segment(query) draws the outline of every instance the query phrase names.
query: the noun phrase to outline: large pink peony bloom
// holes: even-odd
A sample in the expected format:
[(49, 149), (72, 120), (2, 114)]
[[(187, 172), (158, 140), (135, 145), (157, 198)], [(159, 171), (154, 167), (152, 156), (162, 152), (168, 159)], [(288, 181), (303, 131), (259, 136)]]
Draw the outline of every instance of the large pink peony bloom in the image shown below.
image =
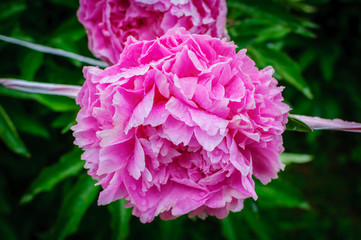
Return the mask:
[(188, 213), (192, 216), (198, 215), (203, 218), (210, 214), (223, 219), (231, 211), (240, 211), (243, 206), (243, 200), (250, 197), (257, 198), (254, 188), (253, 175), (266, 185), (283, 167), (278, 155), (283, 151), (281, 135), (285, 129), (289, 107), (282, 102), (281, 87), (277, 87), (277, 81), (272, 77), (273, 69), (269, 67), (259, 71), (252, 60), (241, 50), (236, 55), (235, 44), (204, 35), (193, 35), (182, 29), (174, 29), (158, 39), (150, 41), (138, 41), (130, 37), (118, 63), (103, 70), (96, 67), (85, 67), (84, 72), (86, 80), (77, 98), (77, 103), (82, 107), (76, 119), (78, 124), (73, 127), (76, 144), (85, 150), (82, 156), (91, 176), (98, 180), (103, 189), (99, 197), (98, 204), (106, 204), (121, 198), (126, 198), (129, 207), (134, 207), (133, 214), (140, 217), (141, 222), (151, 222), (157, 214), (163, 219), (170, 219)]
[(184, 27), (192, 33), (203, 34), (208, 34), (214, 37), (227, 37), (225, 26), (227, 9), (225, 0), (125, 0), (80, 0), (80, 7), (78, 11), (78, 16), (79, 20), (85, 27), (88, 33), (89, 47), (95, 56), (100, 58), (110, 64), (114, 64), (118, 62), (120, 53), (122, 52), (128, 36), (130, 35), (139, 40), (151, 40), (161, 36), (166, 33), (169, 29), (176, 27)]

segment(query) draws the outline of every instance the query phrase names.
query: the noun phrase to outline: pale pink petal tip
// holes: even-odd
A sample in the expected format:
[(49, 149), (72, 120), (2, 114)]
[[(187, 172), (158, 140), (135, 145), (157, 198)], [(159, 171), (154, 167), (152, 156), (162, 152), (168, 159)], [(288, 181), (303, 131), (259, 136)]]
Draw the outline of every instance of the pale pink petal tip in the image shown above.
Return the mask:
[(357, 132), (361, 132), (361, 123), (345, 121), (340, 119), (325, 119), (317, 117), (313, 117), (300, 115), (289, 115), (303, 122), (307, 125), (312, 129), (317, 130), (335, 130), (340, 131)]
[(184, 29), (172, 29), (157, 40), (147, 41), (130, 40), (126, 45), (118, 63), (103, 70), (95, 67), (84, 68), (85, 82), (76, 99), (81, 108), (77, 117), (77, 124), (73, 128), (76, 143), (85, 151), (82, 157), (85, 161), (88, 172), (104, 188), (99, 197), (99, 204), (106, 204), (124, 197), (128, 207), (133, 207), (133, 214), (139, 217), (141, 222), (151, 222), (157, 215), (164, 219), (172, 219), (185, 214), (202, 218), (211, 215), (221, 218), (226, 217), (230, 211), (240, 211), (246, 198), (257, 198), (253, 176), (265, 184), (277, 177), (277, 173), (284, 167), (279, 158), (279, 154), (283, 151), (281, 134), (285, 131), (289, 107), (282, 102), (282, 88), (277, 86), (277, 82), (272, 76), (273, 71), (270, 67), (263, 70), (257, 69), (253, 61), (245, 55), (245, 51), (235, 52), (235, 45), (220, 39), (204, 35), (193, 35)]

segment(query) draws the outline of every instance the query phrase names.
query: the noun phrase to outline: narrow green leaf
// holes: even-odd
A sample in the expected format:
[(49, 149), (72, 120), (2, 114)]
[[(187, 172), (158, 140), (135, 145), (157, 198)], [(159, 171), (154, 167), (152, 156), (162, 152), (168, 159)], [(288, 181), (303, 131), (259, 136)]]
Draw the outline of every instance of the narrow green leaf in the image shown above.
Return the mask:
[(241, 215), (247, 224), (250, 229), (252, 229), (253, 233), (257, 236), (258, 236), (258, 239), (263, 240), (269, 240), (271, 239), (268, 235), (267, 229), (265, 225), (265, 223), (259, 215), (255, 212), (248, 209), (248, 211), (241, 212)]
[(307, 132), (311, 132), (314, 130), (311, 128), (306, 124), (298, 119), (294, 118), (295, 117), (288, 116), (288, 121), (286, 126), (286, 130), (292, 131)]
[(306, 13), (315, 13), (317, 10), (317, 8), (311, 5), (304, 3), (300, 1), (294, 1), (296, 2), (292, 2), (292, 7), (300, 10)]
[(79, 7), (79, 3), (77, 1), (69, 0), (50, 0), (50, 2), (60, 5), (66, 6), (72, 8), (74, 10), (75, 10)]
[(29, 99), (34, 100), (38, 102), (47, 107), (53, 111), (58, 112), (77, 111), (79, 110), (79, 106), (77, 106), (74, 100), (68, 97), (63, 96), (47, 95), (43, 94), (33, 93), (24, 92), (7, 88), (2, 86), (0, 86), (0, 95), (18, 98), (23, 99)]
[(229, 240), (237, 240), (236, 234), (234, 229), (231, 223), (231, 217), (229, 216), (221, 220), (222, 228), (222, 232), (225, 237)]
[(39, 176), (33, 181), (28, 191), (24, 195), (19, 203), (24, 204), (30, 202), (36, 195), (42, 192), (48, 191), (52, 189), (60, 182), (69, 177), (77, 175), (83, 168), (84, 162), (80, 158), (82, 151), (77, 148), (72, 151), (66, 154), (61, 157), (59, 162), (49, 167), (43, 169)]
[(7, 188), (9, 185), (7, 180), (0, 172), (0, 192), (3, 194), (0, 194), (0, 216), (3, 214), (9, 214), (11, 211), (11, 207), (9, 201), (8, 194), (10, 191), (9, 192)]
[(297, 61), (301, 70), (303, 70), (305, 69), (318, 59), (317, 58), (318, 53), (316, 49), (312, 47), (313, 48), (309, 47), (311, 48), (304, 49), (300, 55), (299, 59)]
[(9, 203), (5, 197), (4, 194), (1, 194), (0, 197), (0, 215), (3, 214), (9, 214), (11, 212), (11, 208)]
[(340, 49), (341, 48), (332, 46), (328, 47), (327, 45), (327, 49), (321, 49), (323, 50), (320, 55), (320, 65), (323, 76), (325, 79), (325, 80), (329, 81), (332, 79), (335, 68), (335, 65), (339, 57), (340, 53)]
[(268, 237), (269, 227), (266, 222), (264, 222), (258, 211), (256, 203), (251, 199), (246, 199), (244, 202), (244, 207), (242, 211), (235, 213), (230, 213), (226, 219), (222, 220), (222, 232), (226, 239), (231, 240), (240, 239), (244, 240), (259, 239), (264, 240), (268, 240), (270, 239), (269, 235)]
[(283, 79), (295, 87), (303, 93), (307, 98), (312, 99), (313, 97), (311, 91), (306, 82), (302, 76), (298, 64), (291, 59), (287, 54), (281, 51), (267, 47), (262, 44), (258, 44), (248, 48), (250, 54), (263, 65), (269, 65), (273, 66)]
[(283, 38), (288, 34), (290, 33), (289, 29), (286, 28), (280, 25), (274, 25), (272, 26), (271, 26), (262, 30), (259, 34), (257, 40), (254, 42), (260, 43), (275, 39), (279, 39)]
[(1, 218), (1, 215), (0, 218), (0, 233), (1, 239), (11, 240), (15, 240), (18, 239), (16, 235), (15, 229), (4, 219)]
[(27, 99), (33, 100), (37, 100), (37, 99), (40, 94), (36, 94), (32, 93), (24, 92), (12, 89), (4, 87), (5, 86), (0, 85), (0, 95), (5, 96), (29, 100)]
[(41, 123), (41, 119), (39, 119), (39, 118), (29, 114), (19, 102), (18, 107), (14, 106), (8, 110), (8, 113), (18, 131), (24, 132), (37, 136), (45, 138), (49, 138), (51, 136), (50, 135), (47, 129), (43, 123)]
[(20, 138), (14, 125), (9, 117), (1, 105), (0, 106), (0, 137), (9, 148), (10, 149), (16, 153), (24, 156), (29, 157), (30, 155), (24, 144)]
[(37, 71), (39, 70), (43, 63), (44, 55), (43, 53), (32, 51), (27, 51), (26, 53), (18, 64), (20, 69), (21, 69), (22, 74), (22, 78), (30, 81), (34, 80), (34, 77)]
[[(171, 220), (165, 221), (160, 222), (160, 227), (159, 240), (167, 240), (180, 239), (184, 239), (186, 238), (183, 230), (184, 228), (184, 222), (187, 217), (185, 216), (181, 216), (179, 217)], [(193, 231), (188, 233), (190, 235), (196, 240), (205, 240), (206, 238), (201, 233), (196, 231)]]
[(71, 130), (71, 127), (75, 125), (76, 123), (75, 119), (74, 121), (70, 122), (69, 123), (68, 125), (63, 128), (62, 127), (61, 133), (64, 134)]
[(52, 127), (57, 128), (62, 128), (61, 133), (64, 134), (70, 130), (72, 126), (76, 124), (76, 121), (75, 121), (77, 114), (76, 112), (65, 112), (61, 114), (52, 122)]
[(77, 115), (71, 112), (65, 112), (63, 113), (59, 113), (58, 115), (51, 124), (52, 127), (55, 128), (62, 128), (66, 127), (69, 123), (74, 121), (76, 116)]
[(74, 15), (71, 16), (71, 17), (67, 19), (56, 29), (51, 37), (50, 43), (53, 45), (62, 49), (75, 51), (77, 50), (72, 47), (74, 43), (84, 37), (86, 37), (86, 32), (84, 28), (79, 22), (78, 18)]
[(255, 189), (259, 198), (257, 201), (260, 207), (294, 207), (303, 209), (307, 210), (311, 208), (308, 203), (304, 199), (297, 189), (284, 180), (278, 179), (273, 181), (267, 185), (264, 185), (256, 181)]
[(16, 121), (14, 118), (14, 123), (19, 131), (24, 132), (37, 136), (45, 138), (49, 138), (50, 136), (49, 132), (39, 120), (33, 117), (29, 116), (30, 117), (24, 118), (16, 117)]
[(38, 94), (35, 100), (51, 109), (52, 110), (56, 112), (76, 111), (80, 110), (78, 104), (77, 106), (75, 100), (68, 97), (62, 96), (48, 95), (42, 94)]
[(258, 35), (259, 33), (259, 31), (261, 31), (266, 28), (274, 25), (270, 25), (269, 23), (259, 19), (251, 18), (252, 19), (247, 19), (240, 21), (235, 22), (232, 26), (232, 28), (235, 28), (236, 32), (235, 30), (234, 34), (236, 37), (241, 36), (241, 37), (253, 35)]
[(113, 233), (113, 239), (116, 240), (123, 240), (127, 238), (129, 234), (129, 224), (131, 216), (131, 209), (129, 208), (125, 208), (124, 205), (126, 203), (125, 199), (120, 199), (108, 205), (108, 209), (111, 215), (111, 226)]
[(286, 26), (296, 33), (309, 37), (314, 37), (314, 34), (307, 29), (298, 18), (292, 15), (289, 10), (282, 6), (271, 1), (267, 0), (243, 0), (241, 1), (227, 1), (227, 5), (232, 8), (238, 9), (249, 15), (259, 19), (263, 19), (275, 24)]
[(76, 231), (85, 213), (90, 206), (95, 200), (99, 190), (99, 186), (94, 186), (96, 182), (88, 175), (84, 173), (79, 178), (75, 186), (71, 190), (65, 197), (58, 216), (53, 234), (54, 234), (52, 239), (56, 239), (60, 240), (64, 239), (68, 236)]
[(26, 5), (24, 3), (14, 2), (7, 2), (5, 3), (1, 3), (0, 6), (0, 20), (3, 20), (8, 18), (25, 10), (26, 9)]
[(236, 24), (231, 27), (230, 32), (232, 39), (237, 38), (233, 40), (236, 41), (237, 45), (239, 40), (243, 40), (243, 38), (248, 37), (255, 37), (254, 42), (259, 43), (264, 42), (269, 40), (278, 39), (285, 37), (289, 32), (290, 34), (290, 29), (281, 25), (271, 24), (262, 20), (251, 18), (253, 19), (246, 19)]
[(288, 164), (294, 163), (301, 164), (309, 162), (313, 160), (313, 156), (308, 154), (289, 153), (288, 153), (282, 153), (280, 156), (280, 158), (281, 162), (287, 165)]

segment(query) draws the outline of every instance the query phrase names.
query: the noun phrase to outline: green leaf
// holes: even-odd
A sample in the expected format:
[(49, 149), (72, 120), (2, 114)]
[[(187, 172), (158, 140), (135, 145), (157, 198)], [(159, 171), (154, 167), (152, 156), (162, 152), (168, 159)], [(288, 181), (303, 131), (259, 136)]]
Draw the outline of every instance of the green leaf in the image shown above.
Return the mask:
[(255, 42), (259, 43), (264, 42), (275, 39), (279, 39), (283, 38), (288, 34), (290, 33), (289, 29), (286, 28), (280, 25), (275, 25), (266, 28), (259, 32), (259, 34), (257, 39)]
[(54, 230), (52, 239), (56, 239), (60, 240), (64, 239), (69, 235), (77, 231), (79, 225), (85, 213), (92, 203), (94, 202), (99, 191), (99, 186), (94, 186), (96, 182), (90, 176), (86, 174), (82, 174), (75, 185), (65, 197), (58, 216)]
[(254, 37), (254, 42), (258, 43), (263, 42), (270, 40), (283, 38), (291, 31), (287, 28), (281, 25), (276, 25), (257, 19), (251, 18), (253, 19), (246, 19), (232, 26), (229, 31), (233, 40), (234, 37), (237, 44), (239, 40), (243, 41), (243, 38), (248, 37)]
[(50, 43), (55, 46), (63, 49), (75, 51), (78, 49), (68, 48), (73, 45), (71, 44), (81, 39), (86, 36), (86, 32), (84, 28), (79, 22), (78, 18), (74, 15), (72, 15), (72, 16), (63, 22), (54, 32), (51, 38)]
[(126, 203), (125, 199), (120, 199), (108, 205), (108, 208), (110, 212), (111, 216), (111, 226), (113, 234), (113, 239), (116, 240), (122, 240), (127, 238), (129, 234), (129, 224), (131, 216), (131, 209), (129, 208), (125, 208), (124, 205)]
[(317, 49), (316, 51), (313, 47), (311, 48), (304, 49), (300, 55), (299, 59), (297, 61), (301, 70), (303, 70), (310, 66), (314, 61), (319, 60), (317, 59), (318, 54)]
[(9, 214), (11, 212), (11, 208), (9, 203), (5, 197), (4, 194), (1, 194), (0, 197), (0, 215), (3, 214)]
[(76, 105), (75, 100), (68, 97), (51, 95), (39, 94), (37, 98), (36, 96), (36, 101), (46, 106), (52, 110), (56, 112), (76, 111), (78, 111), (80, 106)]
[(7, 186), (9, 186), (7, 179), (0, 173), (0, 192), (3, 194), (0, 194), (0, 216), (3, 214), (9, 214), (11, 211), (11, 207), (8, 198), (8, 193), (11, 191), (8, 191)]
[[(166, 221), (162, 221), (160, 224), (160, 228), (159, 239), (164, 240), (181, 239), (185, 239), (184, 233), (183, 229), (184, 229), (183, 223), (186, 218), (186, 216), (180, 216), (178, 218)], [(203, 235), (196, 232), (191, 232), (188, 234), (191, 234), (195, 240), (200, 240), (207, 239), (202, 236)]]
[(9, 148), (10, 149), (14, 152), (21, 155), (28, 157), (30, 157), (30, 154), (26, 148), (24, 144), (20, 138), (14, 125), (2, 106), (0, 104), (0, 137)]
[(233, 240), (238, 239), (247, 240), (256, 239), (269, 240), (270, 238), (268, 233), (269, 231), (269, 227), (265, 221), (261, 217), (256, 204), (253, 199), (246, 199), (244, 202), (244, 207), (241, 212), (234, 213), (230, 213), (227, 218), (222, 220), (222, 232), (226, 239)]
[(313, 156), (308, 154), (289, 153), (282, 153), (281, 155), (280, 153), (280, 158), (281, 162), (287, 165), (288, 164), (295, 163), (300, 164), (307, 163), (313, 160)]
[(335, 65), (339, 57), (340, 53), (340, 49), (339, 47), (331, 46), (327, 46), (327, 48), (325, 49), (321, 49), (323, 50), (320, 55), (320, 65), (323, 77), (325, 78), (325, 80), (329, 81), (332, 79), (335, 68)]
[(309, 126), (298, 119), (294, 118), (295, 117), (288, 116), (288, 121), (286, 126), (286, 130), (292, 131), (307, 132), (312, 132), (313, 130), (313, 129), (309, 127)]
[(39, 120), (31, 116), (25, 117), (27, 118), (22, 118), (18, 116), (17, 117), (13, 119), (15, 125), (19, 131), (24, 132), (37, 136), (45, 138), (49, 138), (50, 136), (49, 132)]
[(40, 174), (32, 183), (28, 191), (24, 195), (19, 203), (24, 204), (30, 202), (36, 195), (42, 192), (48, 191), (52, 189), (60, 182), (69, 177), (73, 176), (78, 175), (83, 168), (84, 162), (80, 158), (82, 151), (77, 148), (72, 151), (66, 154), (61, 157), (59, 162), (49, 167), (44, 168)]
[(61, 133), (64, 134), (70, 130), (72, 126), (76, 124), (75, 118), (76, 120), (77, 113), (71, 112), (65, 112), (58, 116), (52, 123), (52, 127), (57, 128), (62, 128)]
[(282, 6), (271, 1), (267, 0), (243, 0), (241, 1), (227, 1), (227, 5), (233, 8), (238, 9), (249, 15), (259, 19), (263, 19), (269, 21), (270, 23), (282, 25), (287, 27), (296, 33), (309, 37), (314, 37), (314, 34), (307, 29), (298, 18), (292, 15), (289, 10)]
[(277, 179), (266, 185), (261, 184), (260, 182), (256, 182), (255, 188), (258, 196), (259, 197), (257, 201), (260, 207), (267, 207), (265, 208), (274, 207), (294, 207), (309, 210), (310, 208), (309, 204), (305, 200), (295, 187), (291, 185), (287, 182), (281, 179)]
[(23, 106), (19, 103), (17, 106), (13, 106), (12, 108), (8, 110), (8, 113), (12, 120), (17, 130), (20, 131), (28, 133), (33, 135), (38, 136), (45, 138), (49, 138), (51, 136), (50, 135), (47, 129), (43, 123), (41, 123), (41, 119), (32, 115), (27, 112)]
[(10, 240), (14, 240), (18, 239), (16, 235), (15, 230), (6, 220), (1, 218), (1, 215), (0, 218), (0, 235), (2, 239)]
[(18, 63), (20, 69), (22, 73), (22, 78), (30, 81), (34, 80), (34, 77), (36, 73), (40, 68), (43, 64), (44, 54), (39, 52), (33, 51), (27, 51), (23, 58)]
[(260, 44), (248, 48), (250, 54), (255, 57), (256, 60), (264, 66), (269, 65), (273, 66), (283, 79), (295, 87), (303, 93), (307, 98), (312, 99), (313, 97), (310, 89), (301, 74), (300, 69), (296, 62), (294, 62), (286, 53), (268, 47)]
[(34, 100), (42, 104), (47, 107), (53, 111), (58, 112), (75, 111), (79, 111), (79, 106), (75, 103), (74, 99), (68, 98), (70, 97), (61, 96), (47, 95), (43, 94), (31, 93), (24, 92), (11, 89), (0, 86), (0, 95), (13, 97), (23, 99), (29, 99)]
[(254, 211), (250, 211), (250, 209), (248, 209), (242, 213), (241, 211), (241, 214), (250, 229), (252, 229), (253, 233), (258, 236), (258, 239), (264, 240), (268, 240), (272, 239), (268, 236), (266, 225), (265, 227), (265, 223), (261, 218), (258, 213)]
[(222, 232), (225, 237), (229, 240), (237, 240), (236, 234), (233, 225), (231, 223), (231, 217), (229, 216), (221, 220), (222, 228)]
[(30, 93), (20, 91), (12, 89), (7, 88), (1, 85), (0, 86), (0, 95), (5, 96), (29, 100), (27, 99), (36, 100), (40, 94)]
[(25, 10), (26, 9), (26, 5), (23, 3), (15, 2), (15, 1), (13, 2), (1, 3), (0, 6), (0, 20), (3, 20), (8, 18)]
[(317, 10), (317, 8), (311, 5), (304, 3), (300, 1), (295, 1), (293, 2), (289, 2), (289, 4), (291, 3), (292, 7), (296, 9), (300, 10), (306, 13), (315, 13)]
[(79, 3), (77, 1), (69, 0), (50, 0), (50, 2), (52, 2), (56, 4), (63, 5), (71, 8), (75, 10), (79, 7)]

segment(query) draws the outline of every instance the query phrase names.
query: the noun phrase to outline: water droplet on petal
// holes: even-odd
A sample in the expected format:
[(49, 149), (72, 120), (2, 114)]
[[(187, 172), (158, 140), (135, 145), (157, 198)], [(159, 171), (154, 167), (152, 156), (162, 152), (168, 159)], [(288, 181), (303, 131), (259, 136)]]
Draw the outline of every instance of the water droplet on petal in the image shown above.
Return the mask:
[(139, 194), (141, 197), (145, 197), (146, 195), (146, 193), (142, 191), (140, 191)]
[(147, 205), (147, 201), (143, 199), (141, 203), (142, 203), (143, 206)]
[(137, 189), (137, 186), (134, 184), (131, 185), (131, 190), (134, 191)]

